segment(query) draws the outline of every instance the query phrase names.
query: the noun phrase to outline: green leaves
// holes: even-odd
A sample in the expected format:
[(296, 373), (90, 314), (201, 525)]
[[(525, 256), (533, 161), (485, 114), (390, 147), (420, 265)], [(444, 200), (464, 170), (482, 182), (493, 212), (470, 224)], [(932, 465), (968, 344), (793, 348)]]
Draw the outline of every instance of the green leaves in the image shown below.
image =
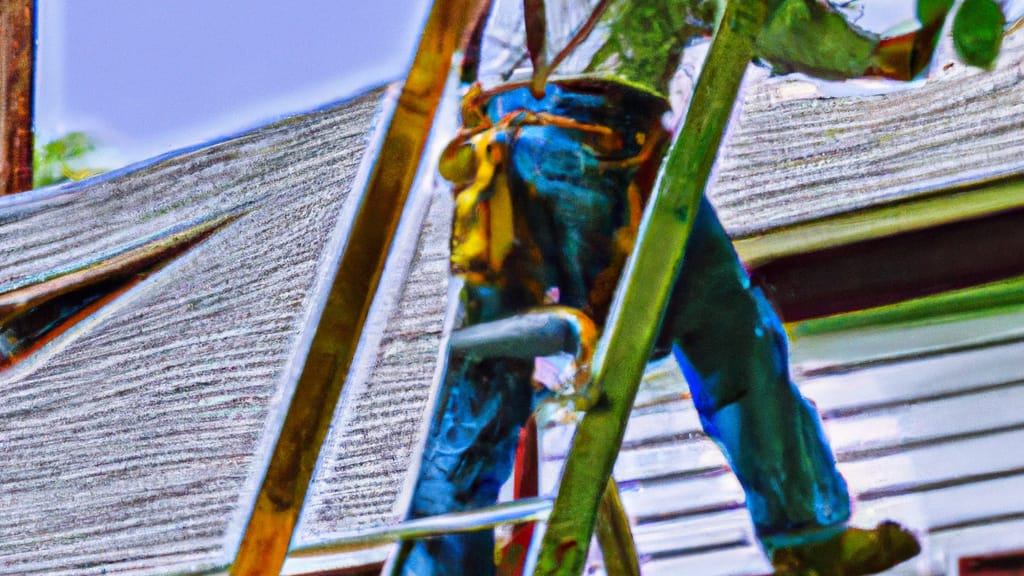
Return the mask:
[(816, 0), (781, 0), (771, 14), (769, 22), (757, 39), (757, 55), (769, 62), (777, 72), (785, 73), (795, 71), (803, 72), (818, 77), (832, 79), (841, 79), (861, 76), (872, 62), (872, 52), (878, 42), (877, 37), (852, 26), (843, 15), (829, 6)]
[(925, 27), (944, 19), (948, 13), (952, 8), (954, 0), (918, 0), (916, 7), (916, 14), (919, 21)]
[[(954, 44), (958, 54), (966, 63), (977, 67), (988, 68), (992, 66), (999, 52), (1003, 36), (1005, 18), (999, 5), (993, 0), (965, 0), (955, 17), (952, 28)], [(931, 4), (941, 0), (925, 0), (918, 3), (919, 13), (922, 4)]]
[[(959, 57), (967, 64), (983, 68), (990, 68), (994, 63), (1000, 49), (1005, 27), (1005, 16), (997, 0), (964, 0), (954, 18), (952, 30), (954, 44)], [(931, 43), (928, 58), (936, 42), (947, 15), (953, 8), (954, 0), (917, 0), (916, 9), (918, 19), (921, 24), (921, 36), (927, 36)], [(916, 51), (923, 52), (919, 45)], [(915, 54), (919, 60), (922, 54)]]
[[(856, 77), (866, 74), (908, 80), (918, 75), (930, 62), (947, 17), (954, 8), (955, 0), (916, 0), (916, 13), (921, 25), (920, 30), (898, 36), (882, 38), (860, 29), (828, 4), (815, 0), (771, 0), (772, 11), (769, 22), (758, 38), (757, 55), (771, 63), (777, 73), (798, 71), (822, 78), (839, 79)], [(955, 16), (952, 29), (955, 47), (961, 59), (969, 65), (986, 68), (992, 67), (1000, 49), (1006, 20), (998, 0), (964, 0)]]
[(94, 151), (95, 145), (90, 136), (81, 132), (71, 132), (57, 139), (37, 147), (34, 152), (33, 187), (37, 188), (72, 180), (79, 180), (99, 173), (104, 171), (86, 167), (75, 168), (84, 164), (84, 158)]

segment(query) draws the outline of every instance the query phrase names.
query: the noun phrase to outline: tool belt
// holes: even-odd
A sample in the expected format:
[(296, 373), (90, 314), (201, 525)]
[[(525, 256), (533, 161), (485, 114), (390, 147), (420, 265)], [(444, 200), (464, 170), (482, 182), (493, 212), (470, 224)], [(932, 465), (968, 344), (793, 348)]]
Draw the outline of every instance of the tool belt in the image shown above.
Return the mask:
[(549, 83), (544, 98), (535, 99), (526, 86), (508, 86), (486, 94), (475, 87), (465, 97), (462, 108), (463, 128), (445, 151), (440, 164), (441, 174), (453, 182), (456, 204), (452, 238), (452, 272), (465, 277), (468, 284), (500, 286), (511, 300), (506, 307), (513, 308), (557, 302), (603, 317), (626, 256), (630, 249), (667, 135), (661, 123), (669, 105), (660, 97), (611, 81), (587, 79)]

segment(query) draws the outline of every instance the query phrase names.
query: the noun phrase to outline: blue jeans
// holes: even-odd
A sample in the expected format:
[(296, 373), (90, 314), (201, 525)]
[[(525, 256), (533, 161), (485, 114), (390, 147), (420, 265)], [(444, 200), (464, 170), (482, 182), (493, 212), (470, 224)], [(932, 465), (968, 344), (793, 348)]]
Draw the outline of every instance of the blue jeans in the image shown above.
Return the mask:
[[(673, 353), (685, 374), (705, 432), (721, 446), (746, 493), (747, 505), (758, 533), (769, 545), (798, 533), (841, 527), (850, 516), (849, 496), (815, 412), (789, 379), (786, 338), (774, 311), (759, 289), (753, 287), (711, 205), (703, 200), (663, 324), (655, 356)], [(577, 129), (540, 124), (516, 126), (505, 134), (504, 162), (498, 178), (506, 178), (522, 229), (519, 245), (505, 261), (509, 277), (499, 286), (467, 284), (464, 295), (468, 325), (506, 317), (542, 303), (538, 288), (558, 287), (560, 303), (584, 310), (600, 324), (606, 312), (608, 295), (594, 296), (616, 263), (614, 237), (631, 219), (626, 190), (638, 177), (638, 164), (621, 161), (641, 154), (642, 143), (659, 131), (664, 104), (650, 102), (651, 97), (612, 83), (586, 83), (579, 85), (550, 85), (546, 98), (535, 101), (524, 87), (500, 92), (486, 100), (486, 112), (494, 124), (520, 111), (545, 113), (610, 127), (622, 137), (613, 154), (594, 145), (593, 137)], [(500, 487), (511, 473), (518, 434), (540, 398), (531, 383), (532, 361), (466, 358), (450, 359), (426, 445), (409, 515), (412, 519), (494, 505)], [(493, 575), (493, 533), (489, 531), (452, 535), (408, 543), (397, 563), (398, 573), (412, 575)]]

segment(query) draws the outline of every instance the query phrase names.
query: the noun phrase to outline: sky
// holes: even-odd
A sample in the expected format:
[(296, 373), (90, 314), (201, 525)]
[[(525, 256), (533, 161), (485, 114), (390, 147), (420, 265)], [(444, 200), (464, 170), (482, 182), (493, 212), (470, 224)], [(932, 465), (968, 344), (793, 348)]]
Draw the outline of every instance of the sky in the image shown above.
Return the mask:
[(85, 130), (106, 148), (99, 158), (110, 168), (261, 125), (277, 117), (306, 110), (356, 94), (369, 87), (401, 77), (408, 66), (428, 8), (429, 0), (184, 0), (39, 0), (36, 100), (36, 133), (42, 142), (75, 130)]
[[(380, 83), (400, 78), (409, 64), (430, 0), (125, 0), (38, 0), (39, 17), (36, 98), (36, 133), (42, 143), (71, 131), (82, 130), (92, 135), (103, 148), (89, 164), (108, 169), (259, 126), (283, 115), (301, 112), (355, 94)], [(911, 0), (874, 0), (855, 4), (861, 26), (880, 30), (914, 17)], [(1024, 0), (1007, 0), (1017, 16), (1024, 10)]]

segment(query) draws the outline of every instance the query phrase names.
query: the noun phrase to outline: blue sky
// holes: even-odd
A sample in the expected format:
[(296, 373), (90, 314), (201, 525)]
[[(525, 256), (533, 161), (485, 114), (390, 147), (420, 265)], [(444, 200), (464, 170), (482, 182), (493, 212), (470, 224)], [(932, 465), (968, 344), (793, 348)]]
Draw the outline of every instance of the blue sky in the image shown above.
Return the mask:
[(186, 0), (39, 0), (38, 71), (36, 90), (36, 130), (42, 141), (72, 130), (86, 130), (106, 146), (105, 167), (141, 159), (255, 126), (281, 115), (305, 110), (358, 92), (370, 86), (400, 77), (408, 64), (428, 8), (428, 0)]
[[(299, 112), (355, 94), (372, 85), (399, 78), (407, 68), (430, 0), (187, 0), (39, 0), (39, 36), (36, 96), (36, 131), (42, 142), (74, 130), (85, 130), (106, 147), (90, 164), (110, 168), (257, 126), (285, 114)], [(861, 25), (882, 28), (913, 17), (912, 0), (878, 0), (866, 3)], [(1007, 0), (1015, 17), (1024, 11), (1024, 0)]]

